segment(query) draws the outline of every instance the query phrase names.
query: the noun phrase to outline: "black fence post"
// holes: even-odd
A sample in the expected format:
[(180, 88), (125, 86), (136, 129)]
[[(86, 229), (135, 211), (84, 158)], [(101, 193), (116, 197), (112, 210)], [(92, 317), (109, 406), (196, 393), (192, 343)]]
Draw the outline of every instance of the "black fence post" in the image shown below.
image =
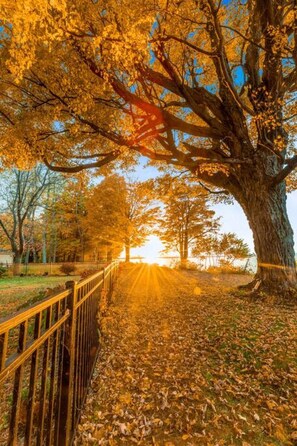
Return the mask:
[(59, 432), (59, 446), (69, 446), (73, 432), (71, 432), (72, 428), (73, 391), (74, 385), (74, 372), (75, 350), (76, 320), (77, 285), (76, 281), (66, 282), (66, 288), (73, 290), (67, 300), (67, 308), (70, 312), (69, 318), (65, 327), (65, 335), (63, 349), (62, 380), (60, 407)]

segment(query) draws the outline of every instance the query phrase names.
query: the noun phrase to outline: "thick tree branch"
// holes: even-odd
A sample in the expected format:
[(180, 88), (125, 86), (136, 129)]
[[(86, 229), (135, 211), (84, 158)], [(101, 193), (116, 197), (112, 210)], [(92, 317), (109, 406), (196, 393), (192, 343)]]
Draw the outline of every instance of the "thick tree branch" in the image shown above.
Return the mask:
[[(217, 52), (218, 56), (217, 58), (213, 58), (220, 84), (220, 90), (223, 98), (227, 94), (229, 99), (238, 109), (238, 111), (244, 111), (253, 116), (255, 112), (242, 101), (236, 89), (233, 81), (228, 59), (225, 48), (225, 44), (221, 29), (221, 25), (219, 22), (216, 9), (212, 0), (207, 0), (209, 7), (209, 12), (207, 15), (208, 24), (207, 25), (207, 31), (211, 39), (213, 48)], [(243, 117), (240, 113), (236, 113), (235, 117), (243, 123)]]
[(208, 193), (218, 195), (228, 195), (231, 193), (227, 192), (229, 191), (224, 189), (220, 190), (213, 190), (206, 186), (203, 182), (199, 181), (200, 186), (205, 189)]
[(160, 37), (155, 41), (160, 42), (164, 42), (169, 40), (173, 40), (178, 42), (182, 44), (187, 46), (197, 52), (208, 56), (211, 57), (215, 57), (216, 55), (216, 53), (215, 52), (211, 52), (198, 47), (190, 42), (186, 40), (173, 35), (167, 35), (164, 37)]
[(14, 123), (12, 119), (8, 116), (8, 114), (1, 110), (0, 111), (0, 115), (1, 115), (12, 125), (14, 125)]
[(266, 51), (265, 47), (264, 47), (258, 43), (249, 38), (236, 29), (226, 25), (221, 25), (220, 24), (221, 28), (227, 29), (237, 34), (243, 39), (251, 44), (264, 51)]
[(274, 186), (285, 180), (288, 175), (297, 167), (297, 155), (295, 155), (295, 156), (287, 160), (285, 160), (286, 167), (274, 178), (272, 182), (272, 186)]
[(73, 166), (60, 166), (50, 163), (46, 157), (43, 157), (42, 159), (44, 163), (48, 168), (49, 169), (56, 172), (71, 173), (77, 173), (82, 171), (86, 169), (97, 168), (99, 168), (115, 160), (119, 157), (120, 153), (120, 151), (114, 151), (116, 152), (112, 152), (102, 160), (91, 163), (89, 163)]
[(10, 241), (11, 241), (11, 237), (4, 223), (0, 217), (0, 225), (2, 228), (5, 234), (9, 240)]
[[(192, 88), (184, 84), (182, 91), (174, 81), (150, 67), (147, 67), (141, 70), (142, 75), (146, 77), (150, 81), (166, 89), (179, 96), (184, 98), (184, 92), (185, 92), (194, 99), (199, 107), (199, 111), (198, 116), (211, 127), (219, 130), (228, 131), (228, 128), (223, 125), (225, 121), (225, 117), (222, 103), (219, 98), (202, 87)], [(212, 116), (209, 112), (210, 109)], [(213, 118), (214, 115), (217, 119)]]

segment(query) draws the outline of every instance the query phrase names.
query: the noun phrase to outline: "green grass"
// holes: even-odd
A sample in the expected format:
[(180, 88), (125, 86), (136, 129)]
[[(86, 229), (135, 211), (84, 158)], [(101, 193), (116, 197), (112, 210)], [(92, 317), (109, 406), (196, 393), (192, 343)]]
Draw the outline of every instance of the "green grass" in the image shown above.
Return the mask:
[(62, 286), (67, 280), (79, 280), (79, 276), (69, 276), (47, 277), (42, 277), (6, 277), (0, 279), (0, 318), (4, 317), (17, 311), (19, 307), (23, 306), (26, 302), (30, 303), (36, 296), (40, 296), (40, 299), (43, 298), (47, 289), (54, 289), (59, 286)]
[(10, 288), (12, 287), (25, 288), (32, 285), (37, 286), (42, 285), (40, 286), (46, 287), (52, 284), (57, 284), (63, 283), (68, 280), (73, 280), (77, 279), (77, 276), (56, 276), (54, 277), (6, 277), (0, 279), (0, 290)]

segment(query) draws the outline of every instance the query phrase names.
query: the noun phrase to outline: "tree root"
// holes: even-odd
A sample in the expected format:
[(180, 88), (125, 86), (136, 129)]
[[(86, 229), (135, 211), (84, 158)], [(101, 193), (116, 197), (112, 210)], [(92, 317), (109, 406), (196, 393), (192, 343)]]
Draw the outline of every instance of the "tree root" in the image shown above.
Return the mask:
[(252, 301), (264, 302), (269, 304), (273, 304), (282, 305), (290, 307), (297, 307), (297, 285), (293, 287), (290, 283), (276, 284), (272, 284), (268, 285), (262, 282), (262, 279), (256, 278), (248, 284), (239, 286), (232, 294), (237, 297), (245, 298)]
[(255, 279), (247, 284), (243, 285), (241, 285), (237, 288), (240, 290), (244, 290), (248, 292), (253, 292), (257, 291), (260, 287), (262, 282), (261, 279), (255, 278)]

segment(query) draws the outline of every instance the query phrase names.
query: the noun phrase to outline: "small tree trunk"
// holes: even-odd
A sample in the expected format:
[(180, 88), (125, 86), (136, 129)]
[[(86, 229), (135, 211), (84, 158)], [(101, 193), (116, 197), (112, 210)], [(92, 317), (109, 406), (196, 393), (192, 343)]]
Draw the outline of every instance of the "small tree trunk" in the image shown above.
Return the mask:
[(182, 267), (186, 267), (187, 263), (187, 251), (185, 250), (185, 246), (183, 243), (182, 249), (180, 255), (181, 265)]
[(181, 239), (179, 242), (179, 250), (180, 260), (182, 264), (184, 254), (183, 251), (183, 242)]
[(28, 247), (26, 251), (25, 260), (25, 264), (28, 264), (29, 262), (30, 252), (30, 248)]
[(57, 230), (55, 230), (54, 238), (53, 240), (52, 257), (52, 262), (54, 263), (56, 262), (57, 254)]
[(45, 229), (44, 230), (42, 236), (42, 263), (45, 264), (47, 263), (47, 239)]
[(16, 252), (14, 256), (13, 269), (13, 276), (20, 275), (21, 268), (22, 254), (18, 252)]
[(85, 254), (85, 245), (84, 240), (82, 237), (81, 248), (81, 261), (84, 262)]
[(293, 232), (287, 215), (286, 204), (286, 196), (285, 185), (281, 184), (276, 187), (266, 190), (260, 187), (253, 189), (243, 207), (246, 214), (253, 233), (254, 242), (258, 265), (255, 279), (258, 280), (258, 286), (269, 291), (282, 291), (291, 288), (295, 288), (297, 284)]
[(33, 254), (33, 263), (36, 263), (37, 261), (37, 256), (35, 247), (32, 248)]
[(112, 246), (108, 246), (107, 251), (107, 262), (108, 262), (112, 261), (113, 257), (113, 250)]
[(127, 240), (125, 244), (125, 262), (130, 262), (130, 240)]
[(188, 260), (189, 244), (188, 240), (188, 236), (187, 231), (184, 238), (184, 247), (183, 254), (183, 258), (186, 262)]

